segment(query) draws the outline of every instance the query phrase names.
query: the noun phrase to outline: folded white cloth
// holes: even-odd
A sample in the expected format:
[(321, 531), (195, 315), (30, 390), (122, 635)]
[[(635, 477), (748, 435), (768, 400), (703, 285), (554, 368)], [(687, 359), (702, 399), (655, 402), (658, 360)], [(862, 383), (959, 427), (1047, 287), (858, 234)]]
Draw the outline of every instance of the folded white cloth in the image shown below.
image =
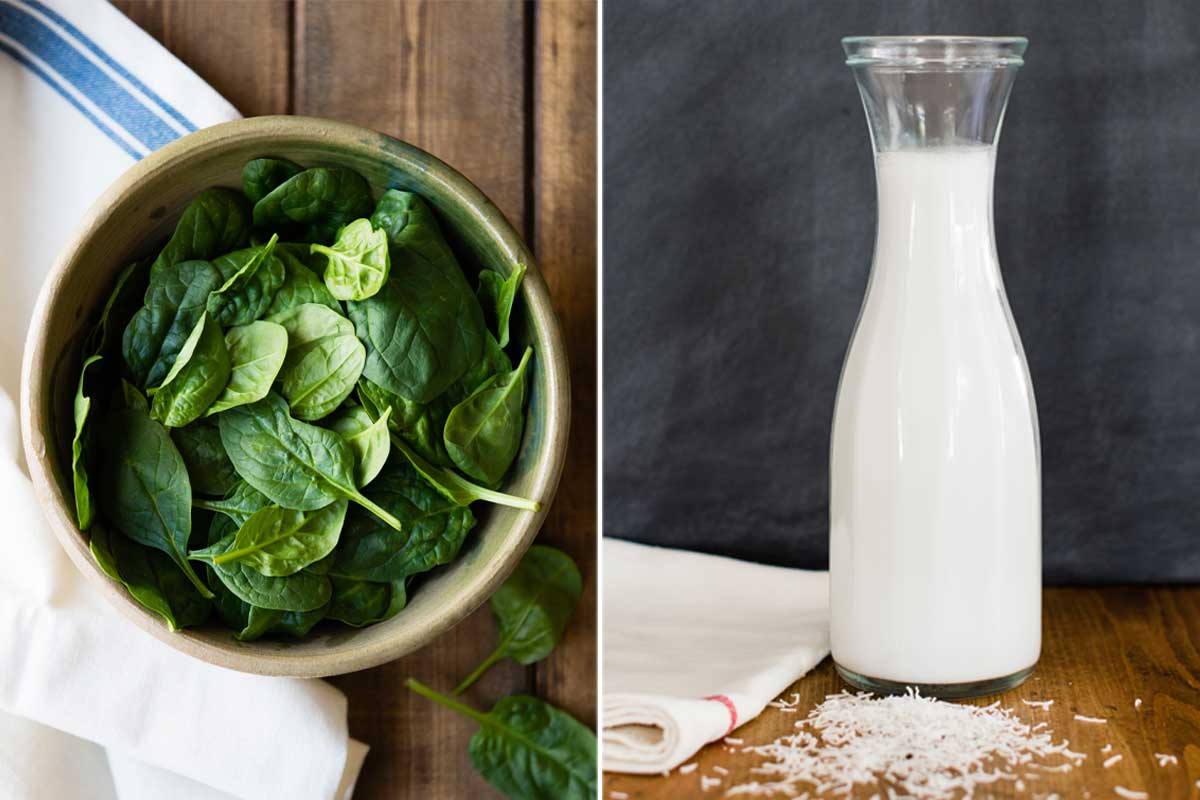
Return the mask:
[(5, 183), (0, 195), (0, 268), (6, 281), (0, 300), (0, 501), (4, 511), (4, 553), (0, 560), (0, 798), (87, 798), (96, 800), (150, 798), (349, 798), (366, 747), (348, 739), (345, 696), (326, 682), (262, 678), (217, 668), (182, 655), (130, 625), (86, 584), (62, 551), (42, 517), (20, 457), (14, 400), (19, 394), (20, 353), (35, 297), (51, 263), (85, 209), (113, 179), (144, 155), (192, 130), (238, 117), (236, 110), (173, 56), (111, 6), (99, 0), (0, 0), (0, 171)]
[(758, 715), (770, 700), (828, 655), (828, 574), (760, 565), (711, 555), (653, 547), (607, 538), (603, 539), (603, 768), (610, 771), (651, 774), (675, 768), (706, 744), (721, 738)]

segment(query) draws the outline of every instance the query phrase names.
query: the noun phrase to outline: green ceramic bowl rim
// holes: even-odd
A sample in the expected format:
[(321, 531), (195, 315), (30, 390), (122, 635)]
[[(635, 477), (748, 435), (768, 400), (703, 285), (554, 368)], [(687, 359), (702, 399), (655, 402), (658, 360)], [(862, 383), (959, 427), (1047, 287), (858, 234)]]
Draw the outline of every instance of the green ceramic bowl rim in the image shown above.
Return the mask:
[[(570, 412), (569, 374), (563, 336), (545, 283), (527, 247), (499, 209), (463, 175), (422, 149), (369, 129), (338, 121), (294, 116), (271, 116), (235, 120), (192, 133), (155, 151), (128, 169), (90, 207), (56, 260), (41, 288), (25, 343), (21, 387), (21, 424), (26, 460), (42, 511), (68, 555), (92, 585), (139, 627), (178, 650), (216, 665), (256, 674), (316, 677), (346, 673), (374, 666), (415, 651), (452, 627), (483, 603), (513, 569), (540, 529), (556, 491), (565, 459)], [(530, 495), (541, 500), (541, 511), (520, 514), (494, 559), (482, 565), (451, 604), (439, 609), (435, 619), (421, 627), (397, 625), (393, 635), (360, 648), (349, 647), (333, 652), (294, 652), (253, 642), (221, 647), (189, 631), (169, 632), (158, 616), (140, 606), (120, 585), (103, 574), (91, 558), (87, 537), (76, 525), (68, 464), (62, 475), (60, 434), (47, 429), (54, 418), (52, 376), (57, 365), (48, 362), (48, 325), (56, 314), (72, 313), (62, 301), (63, 286), (100, 223), (152, 173), (199, 163), (232, 144), (261, 143), (265, 154), (276, 140), (348, 151), (429, 182), (460, 208), (515, 262), (528, 266), (520, 294), (533, 322), (530, 331), (545, 375), (540, 387), (547, 395), (541, 447), (534, 454)]]

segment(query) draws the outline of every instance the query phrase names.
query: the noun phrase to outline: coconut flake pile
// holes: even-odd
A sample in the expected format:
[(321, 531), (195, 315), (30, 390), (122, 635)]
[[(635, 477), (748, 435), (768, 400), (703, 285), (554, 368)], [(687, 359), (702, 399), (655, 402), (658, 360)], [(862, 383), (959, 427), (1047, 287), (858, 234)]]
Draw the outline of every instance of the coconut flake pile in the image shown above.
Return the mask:
[(1041, 772), (1066, 772), (1082, 763), (1085, 755), (1069, 750), (1065, 740), (1055, 745), (1048, 731), (1038, 731), (996, 703), (983, 708), (938, 701), (910, 690), (907, 695), (877, 698), (867, 693), (830, 695), (796, 726), (796, 732), (768, 744), (743, 748), (767, 759), (751, 772), (763, 778), (731, 788), (727, 795), (767, 796), (777, 794), (805, 798), (805, 790), (837, 796), (849, 795), (858, 786), (872, 786), (888, 796), (908, 796), (922, 800), (939, 800), (973, 796), (974, 792), (998, 781), (1015, 781)]

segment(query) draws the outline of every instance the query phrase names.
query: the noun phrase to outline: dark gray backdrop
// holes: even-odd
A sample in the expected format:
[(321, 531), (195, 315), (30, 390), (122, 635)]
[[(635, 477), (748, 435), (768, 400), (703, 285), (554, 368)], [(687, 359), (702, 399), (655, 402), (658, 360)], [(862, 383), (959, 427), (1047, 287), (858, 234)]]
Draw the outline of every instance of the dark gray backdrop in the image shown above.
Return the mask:
[(840, 365), (865, 288), (874, 234), (874, 185), (867, 127), (838, 39), (849, 34), (956, 33), (1026, 35), (1031, 43), (1010, 103), (999, 147), (995, 214), (1001, 267), (1032, 371), (1042, 434), (1045, 572), (1049, 581), (1200, 581), (1200, 3), (1073, 0), (1013, 3), (608, 1), (604, 5), (604, 501), (605, 534), (794, 566), (826, 566), (829, 428)]

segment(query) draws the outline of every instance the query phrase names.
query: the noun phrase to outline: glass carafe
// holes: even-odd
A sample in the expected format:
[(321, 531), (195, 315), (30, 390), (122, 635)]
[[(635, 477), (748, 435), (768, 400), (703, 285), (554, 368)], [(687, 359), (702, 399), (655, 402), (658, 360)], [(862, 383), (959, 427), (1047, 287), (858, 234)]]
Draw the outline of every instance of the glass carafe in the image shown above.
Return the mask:
[(988, 694), (1017, 685), (1031, 673), (1040, 651), (1041, 578), (1039, 437), (1031, 380), (1003, 285), (994, 241), (992, 194), (997, 139), (1010, 89), (1027, 43), (1023, 38), (969, 37), (859, 37), (842, 40), (866, 111), (874, 150), (878, 199), (876, 242), (868, 287), (840, 377), (831, 442), (830, 553), (832, 654), (839, 671), (851, 684), (873, 691), (895, 693), (914, 685), (927, 695), (949, 698)]

